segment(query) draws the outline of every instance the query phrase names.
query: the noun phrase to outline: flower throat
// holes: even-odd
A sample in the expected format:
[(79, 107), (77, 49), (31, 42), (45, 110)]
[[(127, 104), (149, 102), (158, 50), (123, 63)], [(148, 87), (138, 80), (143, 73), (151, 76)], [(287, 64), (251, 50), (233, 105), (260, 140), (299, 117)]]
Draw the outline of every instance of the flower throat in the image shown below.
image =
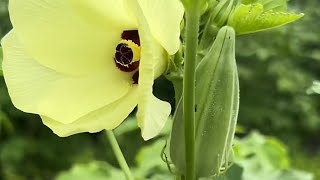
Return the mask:
[(140, 50), (141, 52), (140, 44), (140, 40), (139, 35), (137, 30), (132, 30), (128, 31), (124, 31), (121, 36), (122, 40), (119, 43), (116, 48), (116, 51), (114, 56), (114, 60), (116, 65), (121, 71), (128, 72), (132, 72), (137, 71), (133, 74), (132, 78), (134, 82), (134, 84), (138, 84), (139, 72), (138, 72), (140, 57)]

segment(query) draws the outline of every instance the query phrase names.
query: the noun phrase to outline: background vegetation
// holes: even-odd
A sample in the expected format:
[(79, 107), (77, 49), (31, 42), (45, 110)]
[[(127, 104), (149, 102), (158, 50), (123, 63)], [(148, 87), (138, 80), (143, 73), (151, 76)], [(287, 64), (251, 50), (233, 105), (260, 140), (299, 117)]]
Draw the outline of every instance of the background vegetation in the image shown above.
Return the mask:
[[(305, 18), (293, 24), (272, 31), (243, 36), (237, 38), (237, 59), (240, 76), (241, 94), (241, 101), (239, 119), (239, 125), (235, 150), (237, 164), (231, 168), (227, 178), (237, 180), (242, 176), (243, 180), (253, 180), (260, 179), (271, 180), (275, 179), (300, 180), (306, 180), (311, 179), (310, 171), (316, 180), (320, 178), (320, 96), (310, 88), (315, 80), (320, 80), (320, 13), (318, 9), (320, 2), (316, 0), (307, 0), (303, 1), (291, 0), (290, 5), (291, 10), (306, 13)], [(43, 125), (38, 116), (24, 113), (14, 108), (9, 98), (3, 78), (0, 79), (0, 179), (16, 180), (35, 179), (56, 179), (60, 180), (77, 179), (103, 179), (107, 177), (115, 179), (123, 178), (104, 133), (91, 134), (85, 133), (65, 138), (59, 138)], [(167, 170), (167, 165), (160, 158), (161, 151), (165, 143), (166, 136), (169, 132), (170, 125), (157, 140), (145, 142), (141, 138), (134, 119), (130, 118), (121, 127), (116, 130), (117, 136), (124, 153), (138, 178), (146, 177), (154, 179), (168, 179), (170, 175)], [(156, 81), (155, 90), (158, 96), (173, 103), (173, 90), (171, 84), (163, 78)], [(7, 8), (7, 0), (0, 0), (0, 39), (11, 29)], [(298, 171), (292, 169), (299, 169), (306, 172)]]

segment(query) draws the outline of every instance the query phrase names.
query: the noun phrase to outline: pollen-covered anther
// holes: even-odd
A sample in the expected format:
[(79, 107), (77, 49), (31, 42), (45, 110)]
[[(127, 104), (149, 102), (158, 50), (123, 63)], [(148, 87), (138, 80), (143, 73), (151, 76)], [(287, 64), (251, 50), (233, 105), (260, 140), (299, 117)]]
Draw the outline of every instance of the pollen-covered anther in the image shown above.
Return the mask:
[(139, 45), (135, 44), (133, 41), (129, 40), (121, 40), (118, 45), (117, 45), (115, 54), (114, 59), (115, 62), (117, 67), (122, 71), (127, 72), (131, 72), (136, 70), (139, 66), (140, 57), (140, 53), (141, 49)]

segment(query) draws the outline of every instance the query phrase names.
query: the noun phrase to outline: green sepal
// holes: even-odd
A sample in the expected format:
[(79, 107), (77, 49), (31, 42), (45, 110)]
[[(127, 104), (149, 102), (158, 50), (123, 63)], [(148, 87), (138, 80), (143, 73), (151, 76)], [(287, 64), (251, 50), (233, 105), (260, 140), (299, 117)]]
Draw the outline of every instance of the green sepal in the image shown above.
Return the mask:
[(235, 8), (237, 6), (238, 2), (237, 0), (224, 0), (222, 1), (212, 1), (211, 4), (210, 9), (201, 17), (200, 26), (200, 31), (198, 53), (198, 63), (205, 56), (211, 47), (213, 43), (219, 29), (227, 24), (229, 16)]
[(205, 11), (206, 7), (207, 9), (207, 5), (208, 5), (206, 0), (180, 0), (183, 5), (185, 9), (185, 11), (188, 11), (198, 9), (196, 10), (200, 12), (200, 13)]
[(0, 76), (3, 76), (2, 66), (3, 56), (3, 52), (1, 46), (0, 49)]
[[(219, 31), (217, 37), (208, 53), (198, 65), (196, 71), (196, 105), (195, 109), (196, 113), (195, 127), (196, 177), (207, 177), (219, 174), (227, 165), (232, 154), (232, 141), (234, 136), (239, 104), (239, 88), (238, 77), (235, 59), (235, 33), (232, 27), (224, 26)], [(171, 136), (170, 151), (171, 158), (176, 168), (181, 174), (185, 174), (185, 163), (184, 126), (182, 100), (180, 100), (174, 119)]]
[(297, 14), (292, 13), (282, 12), (271, 10), (265, 11), (263, 4), (258, 3), (256, 4), (252, 4), (248, 5), (240, 4), (231, 15), (229, 20), (228, 25), (233, 27), (236, 31), (237, 35), (246, 34), (267, 30), (275, 28), (295, 21), (299, 19), (305, 15), (303, 13)]

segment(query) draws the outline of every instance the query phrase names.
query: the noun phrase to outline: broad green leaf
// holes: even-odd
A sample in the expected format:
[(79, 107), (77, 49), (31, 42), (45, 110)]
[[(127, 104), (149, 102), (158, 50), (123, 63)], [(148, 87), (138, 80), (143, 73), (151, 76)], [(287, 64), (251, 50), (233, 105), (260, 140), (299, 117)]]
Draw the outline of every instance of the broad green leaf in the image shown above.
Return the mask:
[(75, 180), (73, 179), (82, 180), (95, 180), (116, 179), (125, 179), (125, 177), (122, 171), (113, 167), (107, 163), (103, 162), (94, 161), (86, 164), (76, 164), (68, 171), (60, 173), (57, 177), (56, 180)]
[(136, 119), (137, 118), (131, 117), (127, 118), (121, 125), (122, 126), (118, 126), (114, 131), (115, 136), (117, 137), (125, 134), (128, 133), (138, 130), (140, 128), (137, 126)]
[(279, 11), (283, 11), (287, 10), (287, 0), (242, 0), (241, 3), (245, 5), (255, 4), (258, 3), (263, 5), (264, 11), (270, 11), (268, 10)]
[(320, 81), (314, 81), (311, 87), (307, 90), (307, 94), (316, 94), (314, 93), (320, 94)]
[(300, 14), (289, 13), (285, 12), (279, 12), (271, 10), (265, 11), (263, 5), (258, 3), (259, 4), (255, 4), (247, 5), (242, 4), (237, 7), (231, 16), (229, 20), (228, 25), (233, 27), (236, 31), (237, 35), (246, 34), (262, 31), (275, 28), (295, 21), (301, 18), (304, 14), (300, 13)]
[(273, 10), (274, 11), (283, 11), (287, 10), (287, 2), (289, 1), (285, 0), (260, 0), (260, 2), (263, 2), (263, 6), (265, 11)]
[(157, 172), (161, 172), (165, 173), (168, 171), (167, 166), (167, 164), (161, 159), (161, 155), (163, 148), (165, 144), (166, 143), (164, 139), (162, 139), (155, 142), (154, 143), (144, 147), (140, 150), (135, 158), (136, 163), (138, 167), (133, 171), (136, 177), (146, 177), (150, 175), (154, 169), (157, 169)]
[[(244, 171), (243, 167), (242, 167), (237, 164), (233, 164), (228, 170), (225, 174), (222, 174), (215, 179), (213, 180), (245, 180), (242, 177)], [(199, 179), (202, 180), (208, 180), (206, 179)]]
[[(253, 169), (254, 171), (256, 166), (260, 165), (266, 170), (274, 170), (276, 169), (281, 170), (289, 168), (288, 154), (285, 146), (280, 142), (274, 138), (266, 137), (256, 132), (254, 132), (247, 137), (243, 139), (238, 143), (237, 142), (234, 150), (235, 154), (235, 161), (239, 164), (243, 166), (248, 168), (247, 170)], [(255, 157), (253, 158), (247, 158), (249, 157)]]
[[(241, 177), (244, 180), (304, 180), (313, 180), (313, 175), (307, 172), (299, 171), (295, 170), (290, 167), (289, 158), (287, 151), (287, 149), (281, 142), (274, 138), (264, 136), (256, 132), (252, 132), (249, 136), (238, 141), (237, 142), (234, 148), (235, 156), (235, 163), (240, 166), (244, 169), (243, 173)], [(237, 179), (227, 179), (228, 180), (239, 180)], [(232, 173), (228, 171), (227, 174)]]
[(283, 171), (276, 179), (273, 180), (312, 180), (314, 179), (312, 174), (311, 174), (307, 172), (295, 170), (287, 170)]

